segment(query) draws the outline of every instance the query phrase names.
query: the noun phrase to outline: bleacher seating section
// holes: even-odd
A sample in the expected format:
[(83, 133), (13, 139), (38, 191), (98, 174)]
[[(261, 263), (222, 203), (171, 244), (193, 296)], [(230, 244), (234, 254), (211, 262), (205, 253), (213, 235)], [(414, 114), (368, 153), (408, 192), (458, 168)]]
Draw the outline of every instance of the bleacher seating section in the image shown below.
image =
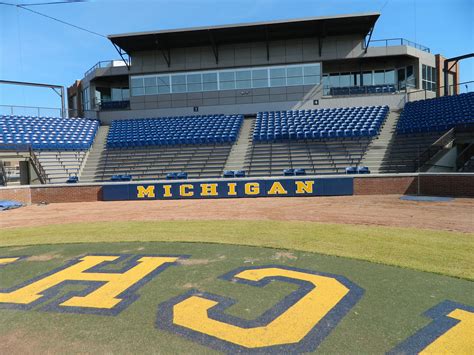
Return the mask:
[(445, 131), (455, 126), (474, 123), (474, 92), (452, 96), (445, 96), (438, 98), (416, 101), (407, 103), (400, 117), (397, 127), (397, 132), (401, 134), (410, 134), (428, 132), (438, 132)]
[(107, 148), (124, 148), (133, 147), (187, 145), (198, 144), (231, 143), (235, 141), (238, 135), (243, 119), (243, 115), (205, 115), (201, 116), (188, 116), (157, 118), (119, 120), (113, 120), (107, 139)]
[(35, 150), (85, 150), (89, 149), (94, 139), (95, 134), (98, 128), (98, 121), (79, 118), (72, 119), (48, 117), (16, 116), (11, 116), (0, 116), (0, 144), (29, 144)]
[(280, 112), (258, 112), (253, 135), (254, 141), (261, 142), (269, 141), (321, 139), (325, 140), (346, 138), (351, 139), (362, 137), (371, 137), (376, 136), (389, 111), (388, 106), (372, 106), (368, 107), (332, 108), (313, 110), (282, 111)]

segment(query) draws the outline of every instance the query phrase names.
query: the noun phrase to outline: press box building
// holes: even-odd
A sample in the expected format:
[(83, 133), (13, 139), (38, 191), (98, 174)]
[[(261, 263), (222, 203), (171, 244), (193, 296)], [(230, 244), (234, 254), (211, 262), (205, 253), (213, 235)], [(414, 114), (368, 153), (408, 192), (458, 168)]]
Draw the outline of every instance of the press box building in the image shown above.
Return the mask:
[[(432, 54), (429, 48), (404, 39), (374, 40), (372, 34), (380, 14), (376, 13), (361, 14), (254, 23), (121, 34), (107, 36), (124, 59), (97, 63), (68, 89), (70, 115), (97, 118), (106, 124), (115, 119), (173, 116), (220, 113), (254, 115), (260, 111), (270, 111), (370, 105), (388, 105), (392, 108), (402, 108), (406, 101), (442, 95), (441, 89), (444, 85), (442, 71), (444, 60), (443, 56)], [(457, 64), (451, 68), (448, 78), (455, 91), (459, 81)]]

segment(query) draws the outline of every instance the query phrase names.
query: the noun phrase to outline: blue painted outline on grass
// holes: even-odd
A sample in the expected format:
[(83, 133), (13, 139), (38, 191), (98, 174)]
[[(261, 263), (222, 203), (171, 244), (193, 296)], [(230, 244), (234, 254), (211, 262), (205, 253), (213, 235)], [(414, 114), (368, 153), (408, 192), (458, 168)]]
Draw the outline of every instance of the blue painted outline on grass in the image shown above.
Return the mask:
[[(224, 313), (226, 309), (238, 302), (234, 299), (193, 289), (184, 294), (162, 303), (158, 306), (157, 319), (155, 324), (157, 328), (166, 330), (183, 336), (212, 348), (231, 353), (239, 352), (252, 353), (294, 353), (314, 351), (349, 311), (361, 298), (364, 293), (363, 289), (343, 276), (280, 265), (266, 265), (253, 267), (241, 267), (219, 277), (220, 279), (256, 287), (263, 287), (273, 281), (280, 281), (300, 285), (299, 289), (289, 294), (277, 304), (253, 320), (247, 320)], [(267, 277), (259, 281), (252, 281), (239, 278), (234, 276), (243, 271), (261, 269), (276, 268), (335, 278), (350, 290), (338, 304), (329, 311), (306, 335), (300, 342), (296, 343), (257, 348), (248, 348), (202, 333), (177, 325), (173, 323), (173, 306), (192, 296), (204, 297), (219, 303), (207, 311), (210, 319), (226, 323), (247, 329), (266, 325), (282, 314), (316, 287), (307, 281), (278, 276), (274, 277)]]
[(27, 258), (27, 256), (0, 256), (0, 260), (3, 259), (7, 259), (16, 258), (18, 259), (12, 262), (6, 263), (0, 263), (0, 268), (6, 267), (6, 266), (14, 264), (18, 262)]
[[(190, 257), (187, 255), (138, 254), (113, 254), (101, 253), (97, 254), (87, 254), (71, 260), (64, 265), (53, 270), (33, 278), (11, 288), (0, 290), (0, 293), (7, 293), (15, 291), (81, 262), (81, 259), (88, 256), (117, 256), (118, 258), (112, 261), (105, 261), (97, 265), (83, 271), (87, 273), (99, 273), (118, 274), (123, 273), (138, 265), (138, 259), (145, 257), (178, 257), (177, 261), (165, 263), (138, 281), (116, 297), (122, 299), (119, 303), (112, 308), (108, 309), (103, 309), (88, 307), (65, 306), (59, 305), (73, 297), (83, 297), (103, 286), (108, 281), (66, 280), (42, 292), (42, 297), (28, 304), (6, 303), (0, 303), (0, 309), (12, 309), (29, 310), (49, 300), (54, 299), (65, 285), (79, 285), (88, 286), (84, 289), (79, 291), (72, 291), (48, 304), (38, 310), (43, 311), (65, 313), (94, 314), (99, 315), (116, 316), (140, 297), (135, 292), (171, 265), (178, 265), (178, 261)], [(110, 266), (119, 264), (129, 259), (122, 268), (113, 270), (104, 269)]]
[(462, 321), (448, 316), (448, 314), (456, 309), (460, 309), (471, 312), (474, 312), (474, 307), (448, 300), (445, 300), (427, 311), (423, 315), (432, 319), (430, 323), (387, 353), (388, 354), (417, 354), (420, 352), (456, 325)]

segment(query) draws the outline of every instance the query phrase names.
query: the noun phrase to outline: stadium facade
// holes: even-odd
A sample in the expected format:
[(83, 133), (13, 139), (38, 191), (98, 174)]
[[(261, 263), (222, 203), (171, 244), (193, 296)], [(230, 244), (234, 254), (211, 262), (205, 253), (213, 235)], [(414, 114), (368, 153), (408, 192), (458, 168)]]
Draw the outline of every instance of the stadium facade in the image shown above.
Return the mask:
[[(269, 111), (374, 105), (387, 105), (392, 109), (402, 108), (407, 101), (442, 96), (441, 88), (445, 85), (442, 73), (444, 62), (443, 56), (432, 54), (429, 48), (403, 39), (375, 40), (371, 37), (380, 13), (361, 14), (218, 26), (122, 34), (107, 36), (124, 59), (97, 63), (67, 90), (71, 115), (99, 119), (106, 124), (116, 119), (173, 116), (216, 113), (253, 115), (261, 111)], [(458, 66), (454, 64), (448, 76), (453, 95), (459, 82)]]

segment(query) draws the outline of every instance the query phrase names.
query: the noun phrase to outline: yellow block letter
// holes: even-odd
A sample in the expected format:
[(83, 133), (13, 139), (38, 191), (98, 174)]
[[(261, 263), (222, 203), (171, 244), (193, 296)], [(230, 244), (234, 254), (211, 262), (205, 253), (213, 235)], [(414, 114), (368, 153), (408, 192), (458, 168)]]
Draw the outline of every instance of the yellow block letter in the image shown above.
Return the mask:
[(280, 182), (276, 181), (275, 181), (268, 192), (269, 195), (276, 195), (274, 194), (281, 195), (285, 195), (288, 193), (281, 184)]
[(296, 181), (296, 193), (299, 194), (303, 194), (307, 193), (309, 194), (313, 193), (313, 189), (314, 181)]
[(446, 316), (461, 321), (448, 330), (419, 353), (421, 354), (474, 354), (474, 312), (470, 312), (462, 309), (455, 309)]
[[(87, 285), (98, 285), (99, 287), (85, 295), (72, 297), (60, 303), (60, 306), (81, 307), (106, 310), (111, 310), (120, 303), (126, 300), (126, 297), (120, 295), (159, 268), (177, 261), (179, 257), (151, 256), (140, 257), (132, 262), (126, 272), (103, 272), (96, 270), (101, 264), (117, 260), (120, 256), (83, 256), (78, 262), (11, 292), (3, 293), (0, 292), (0, 304), (5, 303), (21, 305), (27, 305), (43, 298), (43, 294), (52, 288), (68, 281), (77, 282), (83, 282)], [(94, 271), (87, 271), (95, 267)]]
[(260, 188), (259, 183), (255, 182), (253, 183), (246, 183), (245, 186), (245, 194), (248, 195), (258, 195), (260, 192)]
[(217, 184), (215, 183), (211, 183), (213, 184), (200, 184), (201, 188), (201, 196), (216, 196), (218, 195), (217, 190)]
[(191, 190), (193, 189), (193, 185), (189, 184), (182, 184), (184, 185), (180, 185), (180, 196), (185, 197), (190, 197), (194, 195), (194, 192)]
[(235, 183), (229, 183), (227, 184), (229, 189), (228, 190), (228, 194), (229, 196), (233, 196), (237, 195), (236, 189), (236, 185), (238, 184)]
[(154, 198), (155, 196), (155, 187), (154, 185), (150, 185), (145, 188), (144, 186), (137, 186), (137, 197), (139, 198), (143, 198), (147, 197), (150, 198)]
[(274, 280), (291, 282), (296, 279), (302, 287), (287, 297), (285, 302), (277, 305), (274, 309), (264, 312), (274, 316), (262, 316), (254, 321), (240, 319), (237, 323), (234, 317), (229, 317), (224, 313), (223, 308), (227, 307), (234, 302), (216, 295), (201, 293), (196, 290), (175, 300), (160, 305), (157, 324), (161, 328), (170, 330), (192, 338), (208, 339), (202, 335), (210, 336), (209, 341), (220, 346), (223, 350), (234, 352), (256, 349), (263, 351), (269, 346), (275, 351), (285, 353), (312, 351), (324, 337), (313, 332), (309, 339), (304, 339), (320, 322), (326, 324), (324, 318), (348, 295), (344, 310), (331, 320), (333, 328), (362, 294), (362, 290), (349, 282), (335, 277), (316, 274), (308, 271), (283, 267), (271, 266), (244, 270), (232, 276), (224, 276), (229, 280), (257, 286), (263, 286), (268, 282)]
[(8, 258), (4, 257), (1, 257), (0, 260), (0, 266), (15, 262), (16, 261), (20, 259), (17, 257)]
[(171, 185), (163, 185), (164, 192), (163, 197), (172, 197), (171, 189)]

